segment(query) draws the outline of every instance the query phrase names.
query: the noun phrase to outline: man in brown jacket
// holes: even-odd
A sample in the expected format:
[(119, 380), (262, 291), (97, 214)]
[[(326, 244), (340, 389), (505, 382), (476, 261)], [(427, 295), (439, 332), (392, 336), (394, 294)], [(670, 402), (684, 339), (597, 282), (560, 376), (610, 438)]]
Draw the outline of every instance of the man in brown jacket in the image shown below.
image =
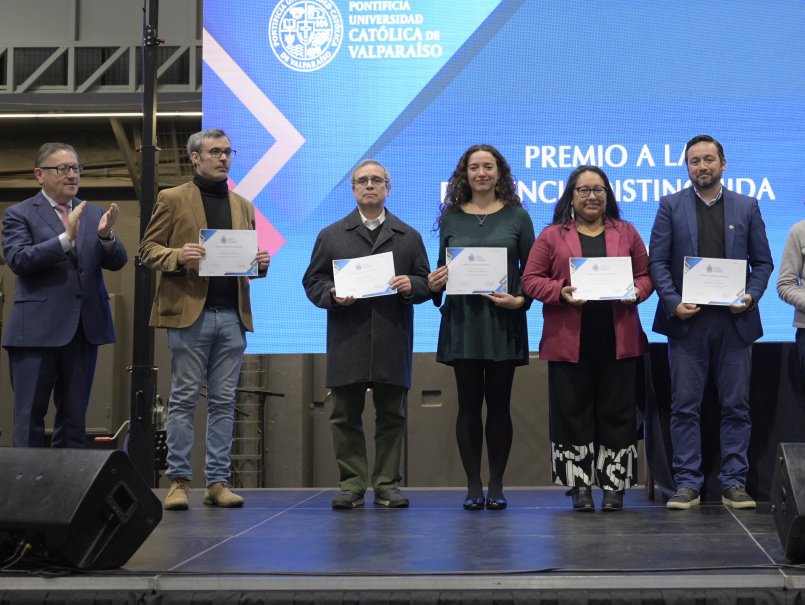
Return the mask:
[[(192, 477), (190, 461), (194, 434), (193, 421), (201, 384), (206, 382), (208, 406), (205, 471), (206, 485), (204, 504), (231, 507), (243, 506), (243, 498), (231, 491), (229, 483), (235, 396), (243, 354), (246, 347), (245, 331), (253, 331), (249, 292), (249, 277), (203, 277), (199, 275), (199, 262), (207, 253), (199, 241), (200, 229), (255, 229), (254, 208), (249, 201), (228, 189), (227, 178), (235, 152), (223, 130), (214, 129), (195, 133), (188, 139), (187, 150), (197, 172), (191, 182), (160, 192), (140, 247), (143, 265), (161, 272), (149, 325), (167, 328), (171, 355), (172, 386), (169, 399), (167, 429), (169, 490), (163, 506), (168, 510), (188, 509), (188, 490)], [(259, 277), (265, 277), (270, 261), (268, 251), (255, 250)]]

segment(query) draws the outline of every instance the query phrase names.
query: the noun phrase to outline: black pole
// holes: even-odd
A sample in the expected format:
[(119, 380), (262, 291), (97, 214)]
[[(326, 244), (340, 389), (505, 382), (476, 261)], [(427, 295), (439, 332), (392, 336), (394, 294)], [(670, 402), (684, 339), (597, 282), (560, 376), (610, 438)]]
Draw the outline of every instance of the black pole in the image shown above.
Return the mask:
[[(154, 363), (154, 330), (149, 325), (150, 310), (153, 298), (154, 282), (152, 271), (143, 265), (138, 255), (135, 260), (134, 325), (131, 378), (130, 421), (128, 441), (128, 453), (133, 464), (147, 482), (152, 486), (156, 485), (155, 462), (155, 431), (152, 417), (156, 390), (156, 370)], [(156, 155), (158, 149), (156, 145), (157, 72), (158, 24), (158, 10), (159, 0), (144, 0), (144, 18), (142, 56), (143, 124), (141, 159), (140, 242), (144, 234), (152, 213), (157, 194)]]

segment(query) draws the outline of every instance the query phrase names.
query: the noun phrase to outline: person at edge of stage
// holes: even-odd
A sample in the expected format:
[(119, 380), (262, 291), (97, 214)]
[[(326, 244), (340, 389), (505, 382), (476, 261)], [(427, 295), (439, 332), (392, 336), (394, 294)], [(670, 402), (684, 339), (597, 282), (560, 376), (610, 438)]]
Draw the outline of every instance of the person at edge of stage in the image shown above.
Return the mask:
[(795, 308), (793, 325), (796, 329), (795, 334), (795, 340), (799, 354), (800, 366), (803, 379), (805, 382), (805, 285), (803, 281), (805, 277), (805, 220), (798, 222), (792, 226), (787, 238), (784, 248), (778, 274), (777, 289), (778, 294), (781, 299)]
[(77, 197), (83, 167), (73, 145), (52, 141), (41, 146), (34, 161), (34, 176), (42, 189), (34, 196), (8, 208), (3, 215), (3, 246), (5, 261), (15, 275), (15, 293), (3, 340), (9, 359), (11, 384), (14, 392), (14, 426), (12, 444), (16, 447), (42, 447), (46, 445), (45, 419), (52, 393), (56, 411), (50, 445), (55, 448), (86, 448), (86, 416), (94, 377), (99, 346), (115, 342), (115, 331), (103, 270), (119, 271), (129, 259), (124, 244), (112, 231), (120, 212), (115, 202), (105, 210)]

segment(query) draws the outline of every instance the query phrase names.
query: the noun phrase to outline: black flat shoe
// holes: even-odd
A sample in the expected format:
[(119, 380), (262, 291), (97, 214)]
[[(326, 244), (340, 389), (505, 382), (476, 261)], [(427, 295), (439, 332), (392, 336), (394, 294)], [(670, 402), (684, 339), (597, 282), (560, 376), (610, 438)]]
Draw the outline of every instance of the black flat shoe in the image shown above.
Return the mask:
[(592, 494), (591, 487), (587, 486), (578, 486), (572, 488), (569, 492), (572, 498), (573, 510), (579, 512), (594, 512), (595, 509)]
[(498, 498), (486, 498), (486, 508), (490, 510), (502, 510), (507, 508), (507, 500), (503, 497)]
[(603, 496), (601, 510), (607, 512), (620, 511), (623, 507), (623, 501), (624, 493), (621, 489), (617, 491), (613, 490), (603, 490)]
[(463, 505), (464, 510), (471, 510), (475, 511), (483, 509), (485, 501), (483, 497), (477, 498), (468, 498), (464, 500)]

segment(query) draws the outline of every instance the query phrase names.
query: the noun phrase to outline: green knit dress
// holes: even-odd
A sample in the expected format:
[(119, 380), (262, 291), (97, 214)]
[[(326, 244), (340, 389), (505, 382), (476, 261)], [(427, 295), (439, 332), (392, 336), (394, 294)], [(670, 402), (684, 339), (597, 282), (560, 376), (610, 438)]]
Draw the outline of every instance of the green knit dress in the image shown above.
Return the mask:
[[(450, 365), (457, 359), (478, 359), (498, 361), (513, 361), (517, 365), (527, 365), (529, 356), (526, 315), (531, 302), (527, 296), (525, 305), (516, 310), (502, 309), (481, 295), (444, 295), (435, 298), (435, 304), (440, 305), (441, 317), (437, 351), (437, 361)], [(521, 285), (521, 275), (535, 238), (533, 224), (527, 211), (520, 206), (506, 205), (499, 210), (487, 215), (473, 215), (459, 210), (443, 216), (440, 225), (440, 245), (438, 267), (445, 266), (446, 247), (505, 247), (507, 251), (509, 293), (515, 296), (524, 296)]]

